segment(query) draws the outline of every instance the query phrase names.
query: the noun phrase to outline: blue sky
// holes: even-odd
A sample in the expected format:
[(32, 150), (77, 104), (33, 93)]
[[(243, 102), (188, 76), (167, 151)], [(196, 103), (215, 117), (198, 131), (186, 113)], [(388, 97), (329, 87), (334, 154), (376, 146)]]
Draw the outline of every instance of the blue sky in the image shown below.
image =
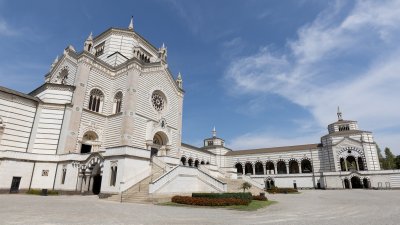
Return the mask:
[(0, 1), (0, 85), (24, 92), (28, 92), (41, 85), (52, 61), (70, 44), (78, 50), (82, 50), (83, 42), (91, 31), (95, 36), (110, 27), (128, 27), (130, 16), (134, 16), (134, 29), (158, 48), (163, 42), (167, 45), (169, 67), (174, 74), (182, 72), (186, 94), (184, 102), (183, 141), (200, 147), (203, 138), (211, 136), (211, 129), (215, 125), (219, 136), (225, 139), (229, 148), (240, 149), (311, 143), (318, 143), (321, 136), (327, 133), (326, 125), (337, 120), (336, 109), (340, 104), (345, 119), (358, 120), (360, 129), (373, 131), (380, 147), (390, 146), (394, 153), (400, 154), (400, 32), (400, 1), (235, 1), (180, 1), (168, 0), (134, 1), (87, 1)]

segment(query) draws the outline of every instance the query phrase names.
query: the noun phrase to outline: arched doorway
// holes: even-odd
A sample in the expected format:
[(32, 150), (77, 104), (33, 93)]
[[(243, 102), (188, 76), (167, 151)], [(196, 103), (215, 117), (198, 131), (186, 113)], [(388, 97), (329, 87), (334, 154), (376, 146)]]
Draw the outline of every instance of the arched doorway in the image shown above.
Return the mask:
[(93, 169), (91, 175), (92, 179), (91, 181), (93, 182), (91, 186), (92, 186), (92, 193), (96, 195), (98, 195), (100, 193), (101, 189), (102, 178), (101, 174), (100, 165), (98, 164), (96, 164)]
[(245, 165), (245, 174), (249, 174), (253, 175), (253, 165), (249, 162), (248, 161)]
[(274, 180), (273, 179), (269, 177), (265, 182), (265, 188), (267, 189), (271, 189), (275, 187)]
[(363, 185), (362, 185), (359, 177), (355, 176), (354, 175), (351, 179), (351, 185), (353, 189), (359, 188), (363, 188)]
[(241, 163), (236, 163), (235, 167), (237, 171), (238, 174), (243, 174), (243, 168)]
[(287, 174), (287, 172), (286, 165), (284, 161), (279, 161), (277, 164), (277, 173), (280, 174)]
[(295, 160), (290, 160), (289, 163), (289, 172), (290, 174), (294, 174), (299, 173), (299, 166), (297, 161)]
[(370, 189), (370, 182), (368, 178), (364, 178), (363, 181), (363, 187), (368, 189), (369, 187)]
[(85, 154), (85, 153), (89, 153), (95, 150), (94, 147), (95, 145), (97, 148), (98, 142), (98, 136), (95, 132), (91, 131), (88, 131), (83, 135), (81, 143), (81, 148), (80, 153)]
[(273, 162), (272, 161), (268, 161), (266, 164), (266, 173), (269, 174), (275, 174), (275, 167)]
[(206, 163), (202, 160), (200, 164), (203, 165)]
[(166, 147), (168, 143), (168, 138), (165, 133), (164, 133), (160, 131), (153, 135), (152, 145), (151, 143), (150, 147), (151, 153), (150, 152), (150, 157), (156, 156), (159, 155), (166, 155)]
[(186, 157), (181, 157), (181, 161), (180, 159), (181, 162), (181, 165), (186, 165)]
[(194, 165), (196, 167), (200, 166), (199, 165), (199, 160), (196, 159)]
[(303, 159), (301, 162), (301, 169), (302, 171), (300, 172), (305, 173), (311, 173), (312, 171), (312, 166), (310, 160), (306, 159)]
[(346, 179), (344, 179), (344, 183), (345, 189), (349, 189), (350, 187), (349, 181), (346, 177)]
[(258, 175), (263, 175), (264, 173), (264, 171), (263, 166), (261, 162), (256, 162), (255, 167), (255, 174)]

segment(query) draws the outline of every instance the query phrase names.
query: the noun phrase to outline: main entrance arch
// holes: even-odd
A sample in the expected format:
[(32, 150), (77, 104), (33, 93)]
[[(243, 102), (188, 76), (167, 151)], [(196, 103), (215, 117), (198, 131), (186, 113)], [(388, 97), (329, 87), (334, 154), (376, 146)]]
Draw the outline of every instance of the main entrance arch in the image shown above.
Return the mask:
[(88, 131), (83, 135), (81, 143), (81, 148), (80, 153), (86, 153), (95, 152), (99, 149), (97, 149), (99, 146), (99, 138), (97, 134), (93, 131)]
[(164, 132), (160, 131), (156, 133), (155, 133), (153, 137), (152, 143), (150, 146), (150, 152), (151, 150), (150, 157), (151, 157), (159, 155), (166, 155), (166, 153), (168, 142), (168, 138), (166, 134)]

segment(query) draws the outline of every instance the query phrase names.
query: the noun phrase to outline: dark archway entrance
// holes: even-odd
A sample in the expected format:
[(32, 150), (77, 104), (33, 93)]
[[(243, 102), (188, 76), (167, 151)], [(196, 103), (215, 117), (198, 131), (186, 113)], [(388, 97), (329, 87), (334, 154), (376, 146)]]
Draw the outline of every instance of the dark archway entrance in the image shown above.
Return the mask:
[(269, 174), (275, 174), (275, 167), (273, 162), (269, 161), (266, 163), (266, 173)]
[(249, 162), (248, 161), (245, 165), (245, 174), (249, 174), (253, 175), (253, 165)]
[(182, 165), (185, 165), (186, 163), (186, 158), (185, 157), (181, 157), (181, 161), (180, 159)]
[(300, 172), (305, 173), (311, 173), (312, 171), (312, 167), (311, 162), (307, 159), (303, 159), (301, 162), (301, 169), (302, 171)]
[(354, 177), (351, 178), (351, 185), (353, 189), (359, 188), (363, 188), (363, 185), (362, 185), (359, 177), (354, 176)]
[(195, 164), (194, 162), (195, 167), (198, 167), (199, 165), (199, 160), (195, 160)]
[(264, 173), (264, 168), (261, 162), (256, 162), (255, 167), (255, 174), (258, 175), (263, 175)]
[(92, 176), (92, 193), (96, 195), (100, 193), (101, 189), (102, 178), (101, 173), (100, 165), (98, 164), (96, 164), (93, 168), (91, 176)]
[(284, 161), (279, 161), (277, 164), (277, 173), (280, 174), (287, 174), (287, 172), (286, 165)]
[(363, 184), (364, 188), (370, 188), (370, 183), (368, 179), (366, 178), (363, 179)]
[(289, 172), (290, 174), (294, 174), (299, 173), (299, 166), (297, 161), (293, 160), (292, 160), (290, 161), (289, 162)]
[(236, 170), (237, 168), (237, 173), (239, 174), (243, 174), (243, 169), (242, 164), (238, 163), (235, 165)]
[(188, 164), (191, 168), (193, 165), (193, 159), (189, 158), (188, 163)]
[(266, 189), (271, 189), (275, 187), (274, 180), (273, 180), (270, 178), (268, 178), (265, 183)]

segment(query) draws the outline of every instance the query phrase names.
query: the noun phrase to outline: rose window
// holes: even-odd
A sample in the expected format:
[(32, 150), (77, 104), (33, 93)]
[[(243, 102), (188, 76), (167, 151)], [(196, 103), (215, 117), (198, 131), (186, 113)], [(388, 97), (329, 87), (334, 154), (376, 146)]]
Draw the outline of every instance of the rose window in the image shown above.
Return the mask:
[(162, 111), (164, 108), (165, 104), (165, 100), (162, 94), (160, 93), (155, 92), (154, 94), (153, 92), (152, 99), (152, 104), (154, 108), (158, 111)]

